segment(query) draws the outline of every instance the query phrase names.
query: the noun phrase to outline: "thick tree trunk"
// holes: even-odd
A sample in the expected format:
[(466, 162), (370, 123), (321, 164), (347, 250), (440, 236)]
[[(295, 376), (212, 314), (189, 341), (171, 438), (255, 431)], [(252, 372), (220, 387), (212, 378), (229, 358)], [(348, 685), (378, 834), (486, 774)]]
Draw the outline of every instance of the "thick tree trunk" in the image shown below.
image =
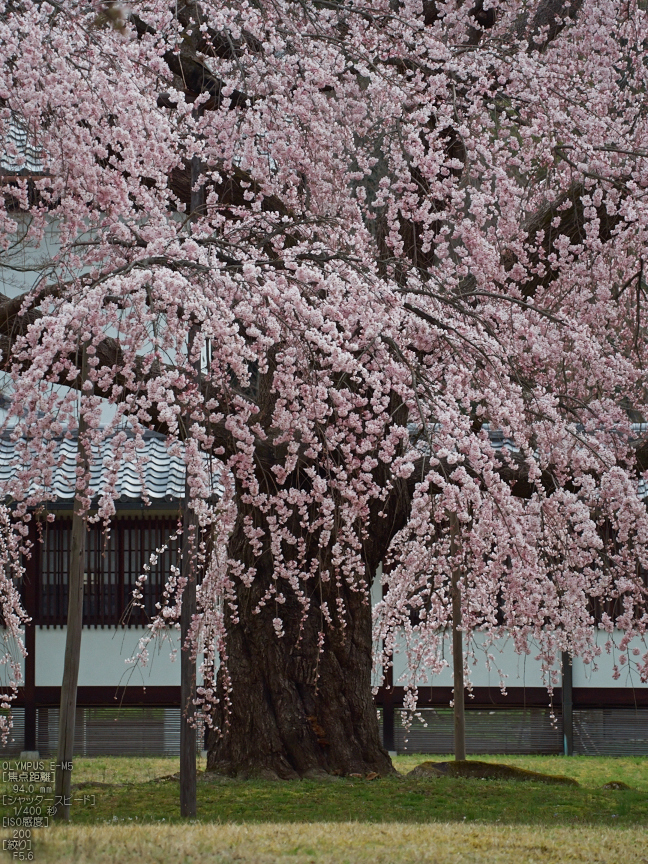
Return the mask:
[(375, 772), (385, 775), (393, 770), (388, 754), (381, 745), (376, 711), (371, 694), (371, 608), (361, 595), (347, 592), (347, 626), (344, 630), (326, 634), (323, 654), (317, 663), (317, 636), (310, 620), (306, 624), (300, 644), (287, 636), (276, 638), (272, 624), (273, 612), (264, 610), (254, 617), (249, 608), (241, 612), (239, 624), (229, 623), (227, 683), (221, 673), (218, 690), (223, 701), (228, 683), (230, 704), (221, 704), (215, 719), (221, 731), (211, 734), (207, 769), (231, 775), (287, 779), (332, 773), (341, 775)]
[[(381, 744), (376, 710), (371, 693), (372, 648), (371, 605), (367, 590), (355, 591), (344, 582), (314, 580), (308, 587), (309, 608), (305, 612), (294, 594), (282, 586), (287, 601), (280, 605), (271, 600), (255, 612), (268, 587), (273, 584), (272, 559), (268, 552), (252, 562), (243, 529), (243, 512), (231, 541), (231, 553), (258, 571), (252, 587), (239, 586), (237, 615), (227, 612), (227, 668), (219, 671), (217, 691), (220, 699), (214, 718), (217, 729), (211, 733), (207, 769), (228, 775), (287, 779), (332, 774), (340, 775), (394, 772), (389, 756)], [(321, 604), (326, 603), (333, 618), (333, 626), (325, 624)], [(281, 617), (285, 632), (280, 638), (276, 636), (273, 622)], [(368, 562), (368, 573), (376, 572), (373, 554)], [(344, 611), (338, 612), (337, 597), (343, 601)], [(324, 633), (322, 651), (318, 643)]]

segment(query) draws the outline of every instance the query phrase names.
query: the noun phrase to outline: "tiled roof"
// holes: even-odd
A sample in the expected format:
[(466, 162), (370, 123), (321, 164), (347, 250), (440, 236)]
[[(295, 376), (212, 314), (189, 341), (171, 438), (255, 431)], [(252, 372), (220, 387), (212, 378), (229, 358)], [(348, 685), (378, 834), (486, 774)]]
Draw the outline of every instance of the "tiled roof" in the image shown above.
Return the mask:
[[(184, 498), (185, 476), (184, 463), (180, 456), (170, 454), (163, 437), (151, 433), (144, 435), (142, 448), (138, 450), (138, 465), (131, 461), (122, 461), (118, 472), (117, 491), (120, 499), (134, 501), (141, 500), (144, 487), (150, 499), (172, 501)], [(56, 441), (56, 448), (53, 455), (56, 467), (52, 469), (52, 480), (46, 491), (61, 501), (74, 499), (74, 490), (77, 446), (75, 438), (61, 438)], [(16, 444), (4, 436), (0, 441), (0, 497), (11, 494), (11, 482), (20, 469), (21, 458), (16, 451)], [(93, 496), (99, 494), (106, 482), (107, 466), (113, 462), (114, 456), (110, 437), (102, 442), (100, 452), (93, 452), (91, 471), (91, 487)], [(517, 447), (500, 432), (494, 430), (489, 432), (490, 443), (496, 451), (505, 449), (512, 453), (519, 452)], [(219, 496), (223, 491), (219, 476), (215, 474), (212, 479), (213, 494)], [(639, 483), (639, 494), (642, 499), (648, 498), (648, 482), (641, 479)], [(636, 433), (641, 434), (647, 430), (637, 425)]]
[[(497, 452), (505, 450), (512, 454), (516, 454), (520, 452), (520, 448), (509, 438), (505, 437), (502, 431), (489, 428), (488, 424), (484, 424), (483, 429), (488, 433), (490, 446)], [(638, 440), (645, 437), (648, 433), (648, 424), (640, 423), (632, 423), (632, 432)], [(638, 484), (638, 493), (640, 498), (648, 503), (648, 481), (640, 478)], [(429, 454), (430, 450), (424, 438), (417, 442), (417, 447), (422, 454)], [(414, 434), (418, 432), (418, 427), (411, 423), (410, 429), (410, 433)]]
[(43, 165), (40, 151), (30, 140), (29, 132), (26, 127), (13, 116), (9, 122), (9, 126), (4, 136), (0, 137), (0, 174), (17, 176), (39, 174), (43, 174)]
[[(184, 498), (185, 480), (185, 466), (180, 456), (170, 454), (163, 438), (153, 435), (146, 435), (143, 440), (144, 446), (138, 450), (138, 465), (131, 461), (121, 461), (118, 472), (117, 491), (121, 500), (140, 500), (144, 489), (150, 499), (171, 501)], [(45, 490), (61, 501), (74, 499), (77, 446), (76, 439), (61, 438), (56, 441), (56, 448), (53, 455), (56, 466), (52, 470), (52, 480)], [(21, 460), (16, 451), (15, 443), (7, 438), (0, 438), (0, 493), (11, 494), (12, 479), (20, 469)], [(105, 439), (99, 450), (93, 450), (91, 470), (91, 489), (94, 496), (100, 493), (106, 482), (108, 467), (114, 457), (111, 439)], [(222, 491), (218, 477), (213, 477), (214, 494), (219, 495)]]

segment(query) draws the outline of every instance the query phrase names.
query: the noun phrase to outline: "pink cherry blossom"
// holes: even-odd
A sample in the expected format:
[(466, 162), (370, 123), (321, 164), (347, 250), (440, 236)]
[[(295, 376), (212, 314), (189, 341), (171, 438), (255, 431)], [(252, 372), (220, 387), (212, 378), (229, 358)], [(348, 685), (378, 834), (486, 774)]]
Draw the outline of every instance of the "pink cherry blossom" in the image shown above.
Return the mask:
[[(620, 640), (621, 657), (648, 678), (648, 654), (626, 653), (634, 636), (645, 636), (648, 517), (642, 497), (646, 476), (646, 290), (644, 252), (648, 238), (648, 172), (645, 45), (648, 19), (640, 3), (491, 1), (480, 19), (471, 3), (372, 2), (301, 4), (286, 0), (169, 5), (159, 0), (85, 7), (24, 1), (1, 6), (0, 137), (17, 125), (43, 157), (37, 178), (3, 173), (2, 266), (27, 255), (33, 285), (2, 301), (1, 348), (13, 400), (5, 428), (21, 460), (5, 490), (14, 507), (3, 519), (0, 580), (5, 623), (21, 619), (12, 583), (21, 531), (34, 508), (50, 500), (56, 436), (74, 434), (83, 414), (90, 451), (111, 436), (115, 462), (106, 468), (96, 516), (110, 524), (122, 461), (139, 461), (143, 432), (157, 429), (186, 463), (188, 492), (202, 531), (198, 553), (204, 572), (192, 639), (204, 652), (202, 699), (207, 711), (237, 696), (229, 663), (232, 631), (254, 614), (289, 652), (310, 638), (320, 659), (352, 624), (349, 596), (366, 603), (379, 561), (384, 561), (384, 596), (374, 612), (374, 635), (388, 664), (399, 633), (404, 635), (413, 688), (420, 669), (440, 669), (452, 570), (460, 567), (464, 632), (508, 633), (521, 653), (539, 652), (547, 675), (561, 650), (596, 660), (598, 627)], [(178, 619), (184, 583), (174, 572), (151, 636)], [(451, 553), (450, 514), (455, 514), (461, 537)], [(211, 493), (215, 476), (226, 490), (217, 502)], [(608, 604), (597, 622), (595, 604)]]

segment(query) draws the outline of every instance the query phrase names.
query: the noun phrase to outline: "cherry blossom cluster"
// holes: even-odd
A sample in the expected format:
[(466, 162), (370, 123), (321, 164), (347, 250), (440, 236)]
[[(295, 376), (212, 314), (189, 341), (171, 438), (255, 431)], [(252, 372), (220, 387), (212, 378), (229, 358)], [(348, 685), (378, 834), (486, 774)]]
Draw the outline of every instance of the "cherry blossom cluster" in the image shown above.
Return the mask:
[[(14, 399), (4, 433), (14, 438), (20, 463), (7, 490), (19, 526), (49, 498), (59, 436), (74, 435), (82, 414), (86, 453), (111, 436), (113, 457), (95, 514), (108, 525), (113, 517), (120, 464), (139, 461), (144, 431), (159, 430), (186, 462), (188, 496), (204, 534), (205, 571), (193, 637), (206, 656), (202, 699), (214, 699), (216, 666), (227, 661), (227, 623), (239, 621), (241, 591), (254, 598), (249, 615), (272, 610), (272, 639), (299, 639), (308, 616), (319, 615), (319, 650), (326, 651), (326, 631), (345, 628), (344, 590), (370, 593), (374, 549), (384, 549), (384, 597), (376, 611), (376, 634), (388, 660), (404, 632), (413, 683), (418, 668), (439, 669), (444, 632), (451, 623), (450, 583), (460, 569), (464, 632), (508, 633), (520, 652), (537, 651), (548, 673), (559, 651), (596, 659), (598, 628), (648, 678), (648, 654), (627, 656), (632, 639), (645, 635), (648, 517), (643, 500), (646, 382), (646, 286), (643, 257), (648, 233), (646, 13), (635, 0), (552, 4), (535, 0), (491, 1), (480, 19), (472, 3), (371, 0), (314, 4), (286, 0), (184, 4), (142, 0), (114, 12), (75, 0), (0, 2), (0, 140), (17, 123), (43, 158), (39, 176), (2, 175), (2, 263), (14, 268), (18, 251), (31, 247), (33, 284), (12, 307), (13, 325), (2, 330), (3, 361)], [(160, 620), (178, 620), (183, 575), (177, 572)], [(80, 467), (77, 488), (88, 511), (87, 479)], [(58, 234), (54, 252), (41, 252), (52, 225)], [(212, 498), (214, 475), (227, 487), (220, 503)], [(283, 613), (297, 597), (302, 622)]]
[(23, 611), (18, 588), (24, 575), (21, 556), (22, 546), (20, 532), (16, 531), (12, 523), (12, 517), (7, 507), (3, 506), (0, 509), (0, 614), (2, 621), (2, 641), (0, 663), (2, 670), (2, 692), (0, 702), (0, 740), (3, 745), (7, 742), (11, 727), (11, 716), (8, 712), (17, 695), (18, 686), (22, 683), (21, 663), (26, 655), (23, 628), (29, 620)]

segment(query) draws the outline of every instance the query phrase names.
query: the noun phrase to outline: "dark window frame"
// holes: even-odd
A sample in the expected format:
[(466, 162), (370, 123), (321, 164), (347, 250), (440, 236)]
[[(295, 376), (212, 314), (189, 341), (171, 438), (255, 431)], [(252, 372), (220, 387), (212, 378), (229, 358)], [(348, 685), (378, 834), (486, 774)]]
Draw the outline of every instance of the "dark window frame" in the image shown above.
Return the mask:
[[(171, 541), (179, 526), (178, 516), (146, 516), (135, 518), (123, 516), (115, 519), (107, 533), (100, 523), (89, 525), (86, 543), (86, 564), (84, 580), (83, 626), (106, 627), (144, 627), (157, 613), (156, 604), (162, 601), (164, 589), (173, 565), (179, 566), (182, 538)], [(45, 523), (32, 551), (37, 584), (34, 610), (30, 613), (36, 626), (52, 627), (65, 626), (67, 621), (67, 588), (72, 517), (59, 517), (51, 524)], [(133, 604), (133, 591), (153, 553), (159, 554), (157, 563), (151, 566), (142, 588), (143, 596), (138, 605)], [(155, 552), (166, 544), (167, 550), (160, 554)]]

